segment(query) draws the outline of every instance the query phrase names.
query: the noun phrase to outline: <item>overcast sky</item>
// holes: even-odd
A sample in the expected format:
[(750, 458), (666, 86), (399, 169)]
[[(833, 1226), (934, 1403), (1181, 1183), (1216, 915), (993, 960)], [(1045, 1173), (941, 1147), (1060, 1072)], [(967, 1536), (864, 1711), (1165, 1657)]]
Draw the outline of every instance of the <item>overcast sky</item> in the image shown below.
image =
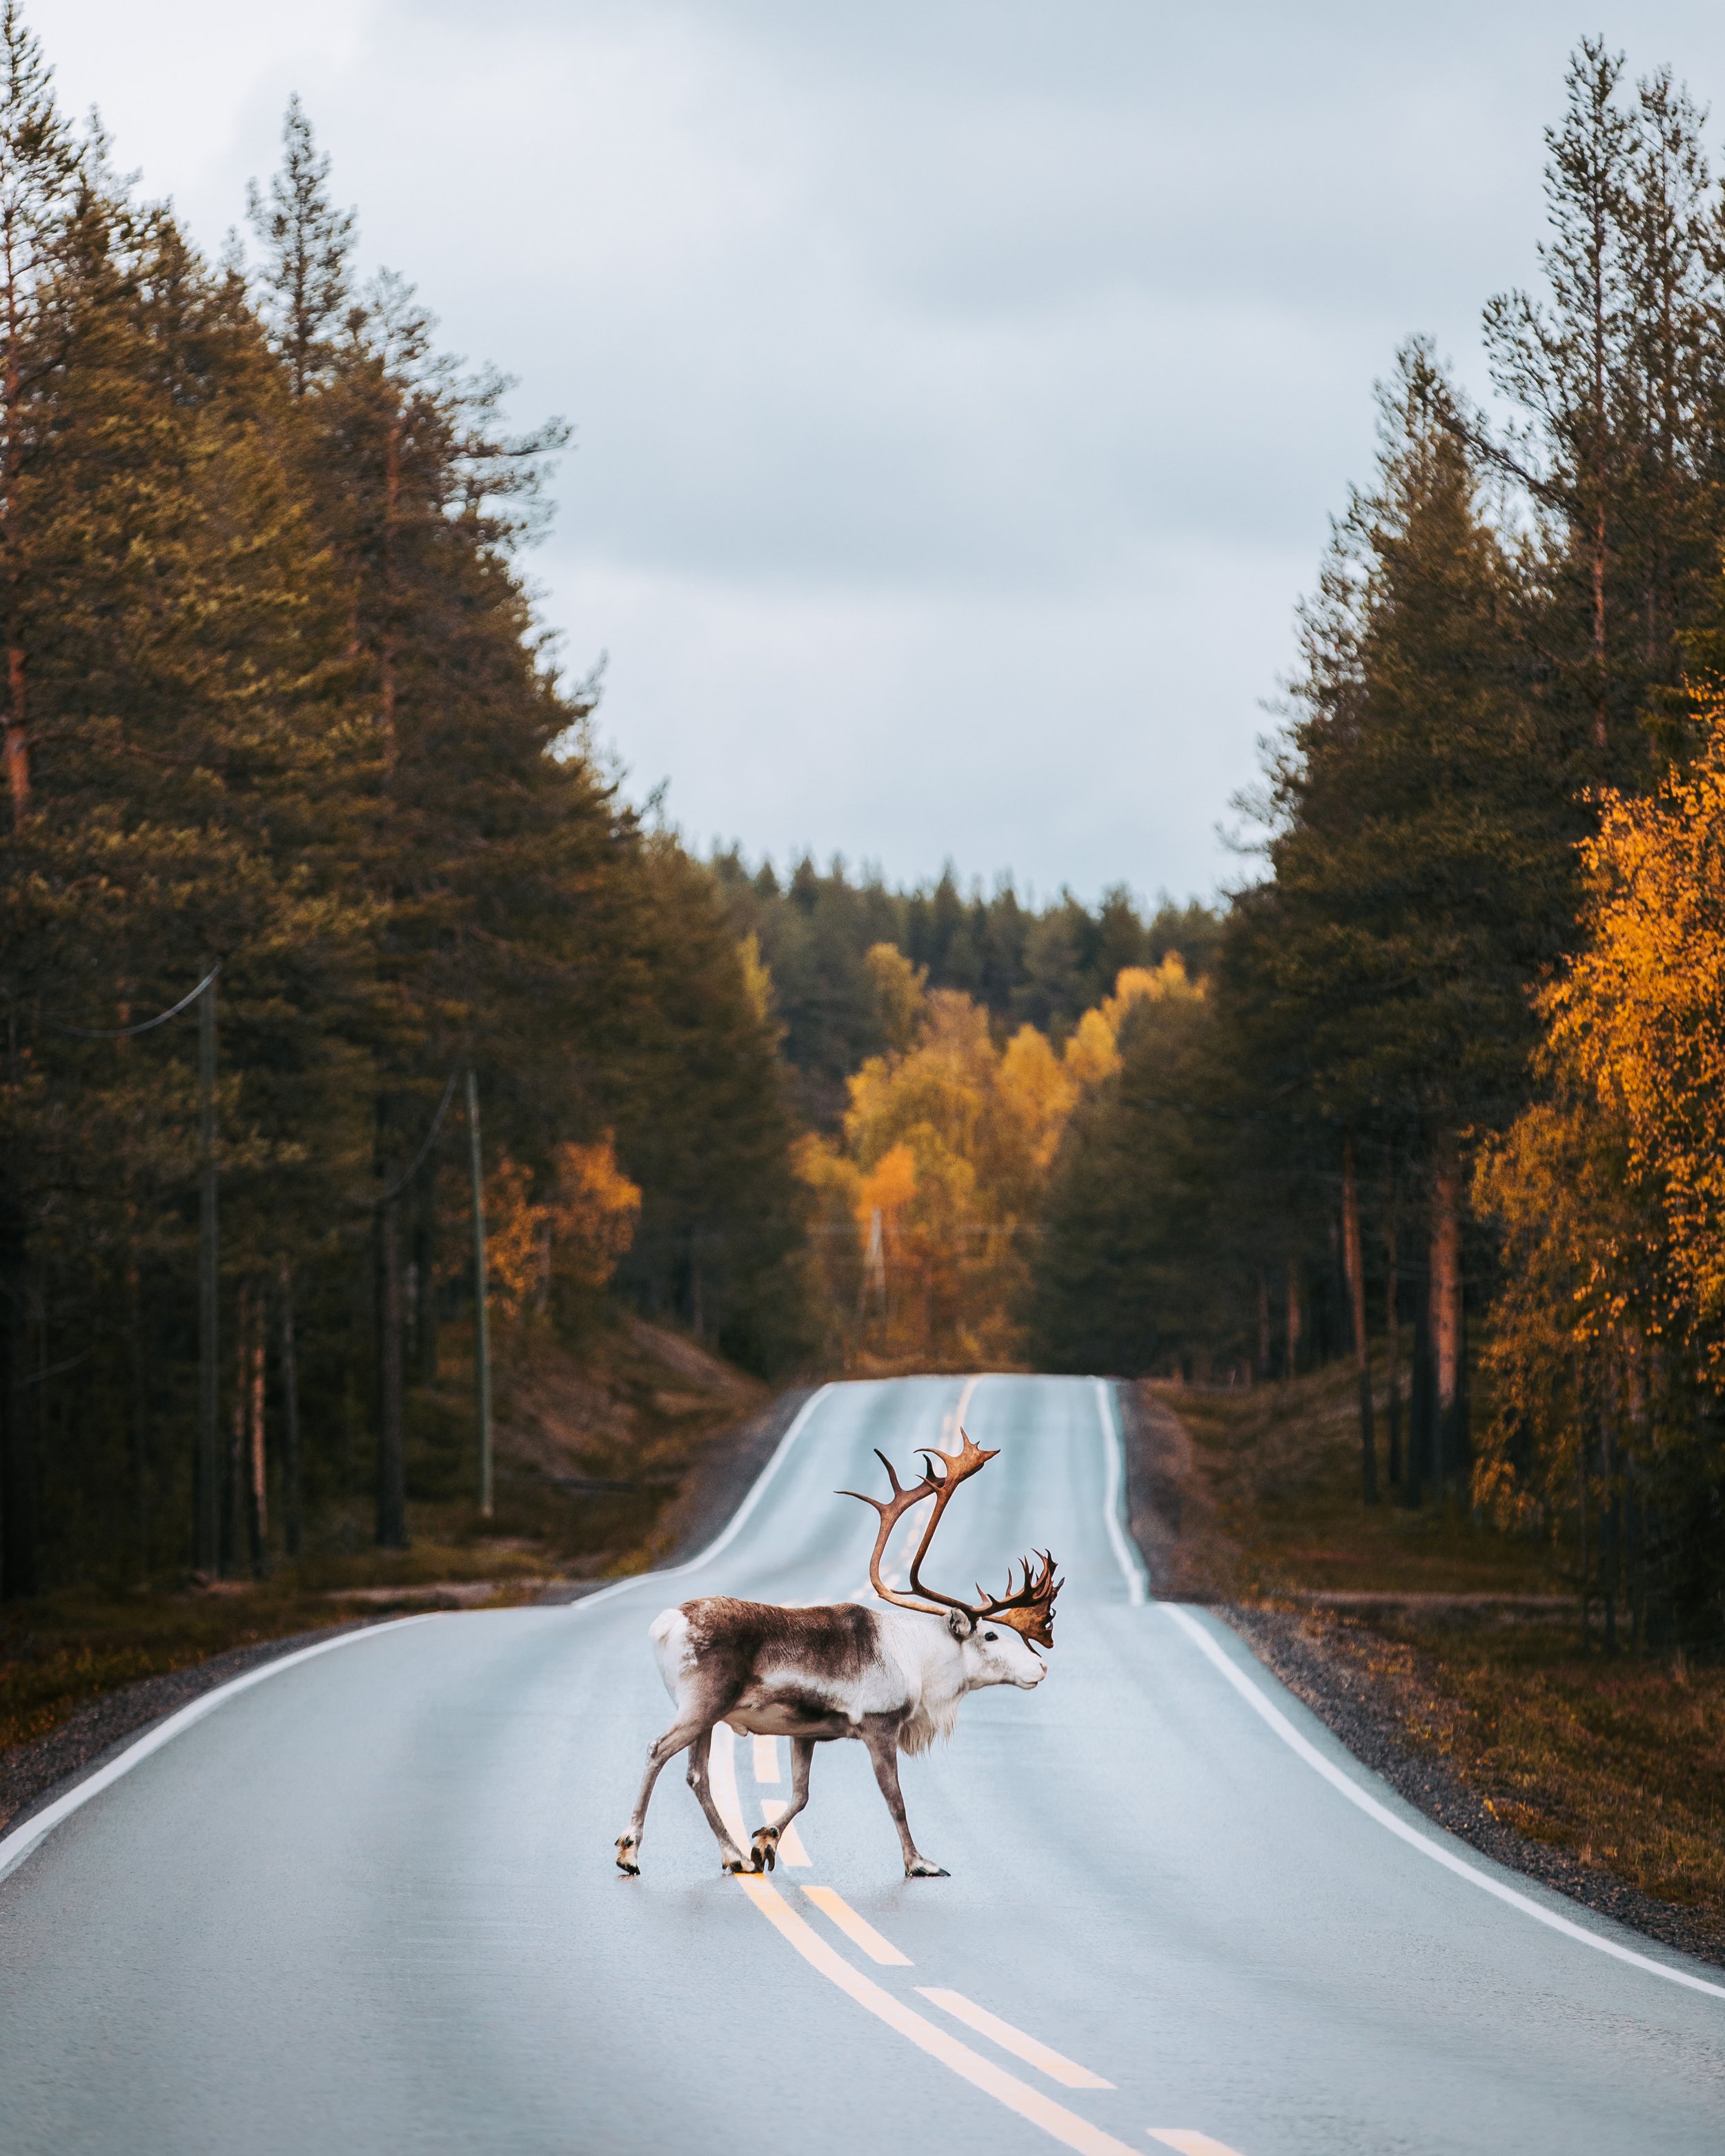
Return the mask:
[(1014, 872), (1021, 889), (1208, 892), (1242, 872), (1218, 840), (1291, 653), (1291, 614), (1348, 483), (1370, 470), (1373, 383), (1409, 331), (1429, 331), (1478, 389), (1478, 308), (1492, 290), (1535, 275), (1544, 125), (1558, 115), (1565, 52), (1584, 29), (1628, 46), (1632, 72), (1669, 60), (1704, 102), (1725, 97), (1725, 8), (1643, 0), (1600, 23), (1544, 0), (1445, 6), (1132, 0), (38, 0), (29, 10), (71, 107), (100, 106), (117, 153), (213, 252), (278, 155), (281, 107), (298, 89), (360, 219), (363, 259), (401, 270), (441, 318), (447, 345), (519, 376), (518, 419), (561, 412), (575, 425), (554, 533), (530, 563), (573, 673), (609, 654), (600, 726), (638, 797), (668, 778), (667, 813), (692, 841), (878, 862), (894, 878)]

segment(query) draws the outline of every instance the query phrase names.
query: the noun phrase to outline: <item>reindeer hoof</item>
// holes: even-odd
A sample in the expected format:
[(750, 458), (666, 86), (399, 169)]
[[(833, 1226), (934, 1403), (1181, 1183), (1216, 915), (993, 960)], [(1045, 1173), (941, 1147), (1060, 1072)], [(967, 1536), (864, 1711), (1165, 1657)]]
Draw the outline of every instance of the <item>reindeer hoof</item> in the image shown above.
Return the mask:
[(723, 1870), (729, 1876), (753, 1876), (758, 1874), (762, 1868), (757, 1856), (747, 1861), (740, 1857), (723, 1860)]
[(751, 1845), (755, 1871), (769, 1872), (775, 1869), (779, 1833), (778, 1828), (764, 1827), (754, 1832)]
[(635, 1877), (639, 1876), (639, 1865), (634, 1859), (639, 1845), (633, 1836), (626, 1835), (619, 1838), (616, 1844), (616, 1861), (619, 1872), (624, 1876)]
[(920, 1857), (915, 1862), (906, 1866), (906, 1876), (909, 1878), (946, 1877), (950, 1876), (946, 1869)]

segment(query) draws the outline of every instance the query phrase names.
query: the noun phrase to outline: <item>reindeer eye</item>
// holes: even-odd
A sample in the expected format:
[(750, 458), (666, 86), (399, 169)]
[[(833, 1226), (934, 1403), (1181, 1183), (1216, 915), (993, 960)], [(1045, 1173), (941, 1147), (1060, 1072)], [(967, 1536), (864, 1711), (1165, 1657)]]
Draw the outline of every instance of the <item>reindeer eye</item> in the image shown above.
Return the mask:
[(983, 1635), (985, 1641), (993, 1642), (998, 1640), (998, 1633), (992, 1631), (987, 1631)]

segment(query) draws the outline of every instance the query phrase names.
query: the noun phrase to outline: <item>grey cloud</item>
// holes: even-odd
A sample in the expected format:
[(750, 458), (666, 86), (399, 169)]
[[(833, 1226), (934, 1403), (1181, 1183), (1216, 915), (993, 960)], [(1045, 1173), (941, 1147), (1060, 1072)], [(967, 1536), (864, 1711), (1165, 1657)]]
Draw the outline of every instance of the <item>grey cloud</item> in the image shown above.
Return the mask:
[[(1040, 885), (1204, 887), (1235, 870), (1211, 834), (1244, 782), (1332, 511), (1373, 455), (1372, 385), (1407, 332), (1430, 330), (1479, 390), (1479, 305), (1536, 270), (1542, 144), (1576, 25), (1568, 5), (1142, 4), (1142, 0), (383, 0), (358, 33), (357, 57), (271, 64), (179, 192), (209, 244), (238, 212), (244, 175), (268, 168), (286, 88), (305, 91), (368, 249), (413, 276), (455, 346), (520, 375), (519, 411), (562, 410), (577, 425), (557, 531), (535, 565), (574, 663), (612, 652), (603, 721), (643, 786), (670, 774), (673, 809), (692, 832), (877, 857), (898, 872), (1013, 868)], [(1703, 96), (1725, 85), (1725, 20), (1714, 8), (1651, 0), (1620, 26), (1640, 69), (1669, 59)]]

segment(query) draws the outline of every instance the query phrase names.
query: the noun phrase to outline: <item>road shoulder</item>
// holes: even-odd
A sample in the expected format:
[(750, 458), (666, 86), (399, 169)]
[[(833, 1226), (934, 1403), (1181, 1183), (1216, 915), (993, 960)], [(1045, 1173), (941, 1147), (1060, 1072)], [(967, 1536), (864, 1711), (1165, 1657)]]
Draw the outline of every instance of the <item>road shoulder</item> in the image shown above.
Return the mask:
[(1523, 1832), (1501, 1815), (1490, 1793), (1469, 1786), (1444, 1749), (1447, 1724), (1458, 1719), (1458, 1707), (1429, 1679), (1420, 1653), (1337, 1609), (1288, 1607), (1285, 1599), (1245, 1599), (1229, 1590), (1237, 1575), (1227, 1527), (1189, 1434), (1168, 1404), (1137, 1385), (1123, 1383), (1117, 1389), (1127, 1460), (1128, 1515), (1158, 1599), (1205, 1604), (1235, 1630), (1268, 1670), (1303, 1702), (1349, 1752), (1413, 1807), (1481, 1854), (1647, 1938), (1713, 1966), (1725, 1968), (1725, 1928), (1711, 1912), (1660, 1900), (1569, 1849)]

